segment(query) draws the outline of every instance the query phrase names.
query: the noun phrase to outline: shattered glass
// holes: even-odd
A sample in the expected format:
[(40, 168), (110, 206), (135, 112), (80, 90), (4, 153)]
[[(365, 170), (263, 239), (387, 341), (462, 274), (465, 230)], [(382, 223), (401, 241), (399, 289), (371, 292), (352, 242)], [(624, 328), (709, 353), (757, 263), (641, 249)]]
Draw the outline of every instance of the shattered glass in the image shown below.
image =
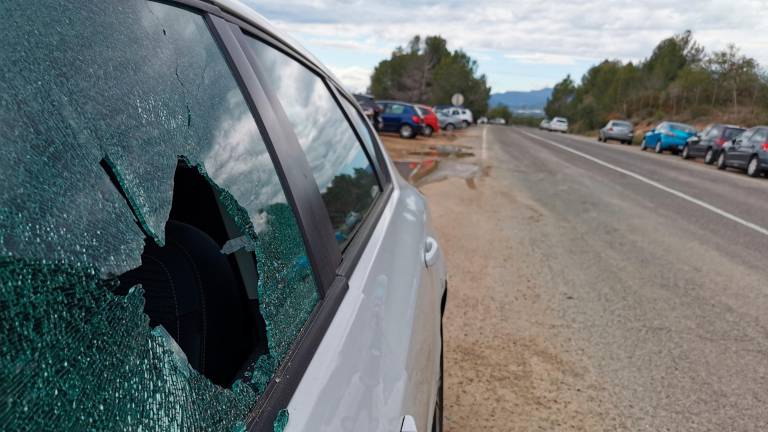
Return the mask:
[[(243, 430), (251, 410), (319, 298), (300, 232), (254, 120), (231, 73), (203, 18), (189, 11), (143, 0), (107, 0), (85, 3), (48, 0), (29, 5), (6, 2), (0, 3), (0, 59), (0, 138), (4, 152), (0, 162), (0, 338), (0, 431), (84, 430)], [(241, 380), (224, 389), (190, 367), (174, 338), (161, 326), (150, 328), (142, 285), (133, 286), (125, 295), (117, 295), (118, 276), (141, 265), (145, 242), (165, 243), (165, 229), (173, 202), (175, 172), (181, 162), (197, 169), (214, 190), (220, 205), (239, 231), (220, 247), (225, 255), (247, 251), (255, 257), (258, 276), (255, 287), (245, 287), (258, 294), (258, 309), (266, 324), (267, 351), (254, 359)]]
[(310, 164), (313, 174), (328, 210), (338, 243), (344, 247), (365, 214), (381, 191), (370, 161), (342, 112), (323, 80), (295, 60), (256, 39), (248, 38), (248, 44), (275, 90)]

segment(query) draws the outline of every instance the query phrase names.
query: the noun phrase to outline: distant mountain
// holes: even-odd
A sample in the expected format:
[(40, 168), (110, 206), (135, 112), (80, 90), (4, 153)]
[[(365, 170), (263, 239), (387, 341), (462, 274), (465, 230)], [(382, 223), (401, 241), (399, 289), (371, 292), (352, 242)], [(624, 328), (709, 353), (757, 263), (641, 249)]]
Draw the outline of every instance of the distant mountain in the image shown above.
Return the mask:
[(524, 92), (518, 91), (510, 91), (502, 93), (497, 93), (491, 94), (489, 101), (489, 106), (492, 107), (498, 105), (505, 105), (513, 111), (526, 110), (543, 110), (546, 103), (552, 92), (552, 88), (543, 88), (545, 89)]

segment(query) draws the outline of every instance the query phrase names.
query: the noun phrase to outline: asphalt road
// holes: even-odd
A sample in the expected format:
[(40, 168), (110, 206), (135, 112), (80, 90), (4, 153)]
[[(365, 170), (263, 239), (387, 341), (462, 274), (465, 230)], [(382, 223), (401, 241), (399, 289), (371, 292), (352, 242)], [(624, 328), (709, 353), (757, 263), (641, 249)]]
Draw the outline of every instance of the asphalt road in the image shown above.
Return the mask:
[(698, 162), (685, 161), (675, 156), (640, 152), (638, 148), (522, 128), (489, 126), (477, 146), (491, 174), (472, 191), (459, 190), (459, 182), (426, 187), (449, 262), (451, 295), (446, 318), (447, 430), (463, 430), (477, 426), (493, 430), (768, 431), (768, 178), (753, 179), (735, 171), (722, 172)]

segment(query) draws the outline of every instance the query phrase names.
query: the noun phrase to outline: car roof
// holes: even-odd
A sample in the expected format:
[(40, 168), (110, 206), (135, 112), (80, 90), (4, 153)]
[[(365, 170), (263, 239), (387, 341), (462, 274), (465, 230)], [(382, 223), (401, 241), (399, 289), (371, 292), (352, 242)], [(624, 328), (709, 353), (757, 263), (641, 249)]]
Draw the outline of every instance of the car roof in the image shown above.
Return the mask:
[[(273, 26), (266, 18), (257, 12), (250, 6), (238, 0), (210, 0), (210, 2), (224, 11), (258, 28), (273, 37), (286, 43), (287, 47), (320, 70), (341, 89), (346, 89), (339, 79), (314, 56), (297, 41), (289, 35)], [(350, 96), (349, 91), (344, 91)]]

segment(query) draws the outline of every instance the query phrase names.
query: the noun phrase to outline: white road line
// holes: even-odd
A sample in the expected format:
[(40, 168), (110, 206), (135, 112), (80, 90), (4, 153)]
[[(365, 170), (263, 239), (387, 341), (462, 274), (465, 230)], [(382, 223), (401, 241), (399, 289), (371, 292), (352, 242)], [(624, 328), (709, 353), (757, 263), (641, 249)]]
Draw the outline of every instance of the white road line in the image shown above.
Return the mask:
[(482, 160), (486, 160), (486, 137), (488, 126), (489, 125), (484, 125), (483, 128), (482, 138), (481, 157)]
[(723, 217), (740, 224), (764, 235), (768, 236), (768, 229), (740, 218), (719, 208), (679, 191), (666, 186), (636, 173), (611, 164), (587, 154), (558, 143), (521, 130), (521, 132), (531, 137), (555, 146), (561, 149), (572, 153), (638, 180), (690, 202), (713, 212)]

